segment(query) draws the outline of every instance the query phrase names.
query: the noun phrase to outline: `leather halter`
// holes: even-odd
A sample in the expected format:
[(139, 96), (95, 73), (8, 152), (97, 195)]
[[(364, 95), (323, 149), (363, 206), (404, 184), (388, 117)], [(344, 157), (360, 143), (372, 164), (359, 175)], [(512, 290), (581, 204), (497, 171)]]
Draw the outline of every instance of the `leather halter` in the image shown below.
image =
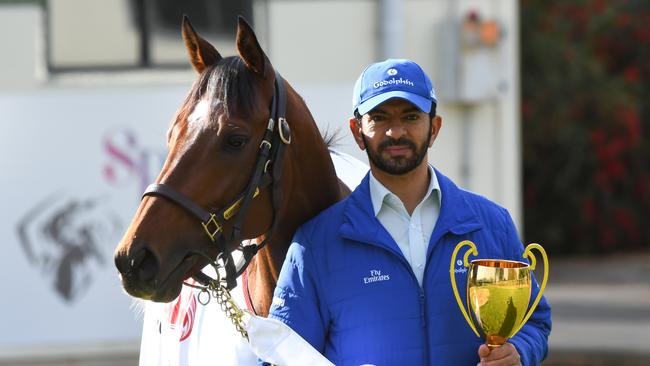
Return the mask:
[[(219, 250), (216, 262), (221, 261), (217, 266), (224, 267), (226, 274), (224, 280), (229, 291), (236, 286), (236, 278), (244, 272), (254, 256), (268, 242), (269, 234), (260, 244), (241, 245), (241, 228), (244, 217), (253, 198), (257, 196), (261, 189), (269, 185), (273, 185), (273, 220), (268, 233), (272, 232), (277, 222), (275, 215), (281, 201), (281, 187), (278, 183), (281, 175), (281, 162), (285, 148), (291, 141), (291, 131), (286, 119), (286, 92), (283, 79), (276, 70), (275, 74), (274, 93), (270, 108), (270, 116), (264, 136), (259, 147), (256, 163), (246, 188), (237, 198), (224, 208), (214, 212), (209, 212), (189, 198), (168, 185), (163, 183), (152, 184), (147, 187), (142, 198), (149, 196), (157, 196), (166, 198), (177, 204), (201, 221), (203, 229), (211, 241), (217, 245)], [(232, 256), (232, 252), (228, 249), (235, 243), (242, 254), (239, 264), (235, 265)], [(200, 271), (193, 276), (199, 283), (208, 286), (212, 279)], [(234, 218), (230, 238), (226, 239), (223, 233), (224, 222)], [(273, 166), (269, 173), (269, 165)]]

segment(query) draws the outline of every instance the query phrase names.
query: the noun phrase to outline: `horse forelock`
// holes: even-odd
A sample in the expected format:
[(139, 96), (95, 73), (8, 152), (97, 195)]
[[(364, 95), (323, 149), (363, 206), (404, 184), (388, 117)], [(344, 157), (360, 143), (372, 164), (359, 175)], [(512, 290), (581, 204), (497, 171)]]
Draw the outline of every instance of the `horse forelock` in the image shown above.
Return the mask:
[[(252, 71), (248, 70), (243, 60), (238, 56), (230, 56), (222, 59), (201, 73), (188, 93), (181, 107), (177, 112), (172, 122), (172, 126), (177, 123), (185, 123), (194, 112), (198, 104), (205, 101), (209, 107), (207, 113), (210, 120), (216, 120), (221, 114), (227, 119), (234, 115), (245, 118), (249, 116), (254, 112), (257, 105), (256, 99), (259, 95), (257, 88), (257, 77)], [(169, 139), (170, 128), (168, 135)]]
[(257, 88), (258, 81), (256, 75), (248, 69), (242, 59), (238, 55), (224, 58), (203, 73), (199, 81), (196, 86), (198, 90), (194, 104), (199, 100), (207, 100), (210, 106), (210, 114), (212, 119), (222, 114), (227, 118), (235, 115), (239, 116), (246, 117), (252, 113), (257, 105), (256, 100), (258, 95)]

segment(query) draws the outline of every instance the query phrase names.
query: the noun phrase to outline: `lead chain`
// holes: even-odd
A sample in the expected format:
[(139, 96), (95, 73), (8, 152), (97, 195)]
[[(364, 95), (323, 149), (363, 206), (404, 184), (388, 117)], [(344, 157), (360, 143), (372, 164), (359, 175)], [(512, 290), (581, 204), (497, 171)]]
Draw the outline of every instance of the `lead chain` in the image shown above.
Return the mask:
[(240, 334), (248, 341), (248, 334), (245, 328), (243, 319), (246, 314), (239, 307), (232, 298), (230, 293), (223, 281), (214, 280), (202, 291), (207, 292), (213, 297), (214, 297), (221, 308)]
[[(216, 278), (211, 279), (207, 286), (191, 284), (187, 282), (183, 282), (184, 285), (200, 290), (197, 296), (199, 303), (205, 306), (210, 302), (211, 297), (214, 297), (222, 310), (230, 320), (242, 337), (248, 341), (248, 334), (245, 328), (243, 319), (246, 314), (236, 303), (233, 299), (226, 285), (226, 281), (222, 280), (219, 272), (220, 266), (208, 256), (201, 252), (195, 253), (207, 258), (209, 264), (212, 265), (216, 273)], [(217, 259), (219, 260), (221, 253)]]

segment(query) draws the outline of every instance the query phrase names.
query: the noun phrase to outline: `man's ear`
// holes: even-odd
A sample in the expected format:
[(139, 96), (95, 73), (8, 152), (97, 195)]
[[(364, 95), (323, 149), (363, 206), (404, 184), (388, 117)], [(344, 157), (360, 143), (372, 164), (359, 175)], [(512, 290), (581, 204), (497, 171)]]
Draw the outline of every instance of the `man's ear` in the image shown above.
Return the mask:
[(431, 125), (432, 123), (431, 130), (431, 134), (429, 142), (429, 147), (433, 147), (432, 146), (437, 137), (439, 132), (442, 125), (442, 119), (440, 116), (436, 115), (435, 117), (431, 119)]
[(357, 144), (361, 150), (365, 150), (365, 144), (363, 139), (361, 135), (362, 134), (361, 127), (361, 122), (352, 116), (349, 120), (349, 126), (353, 136)]

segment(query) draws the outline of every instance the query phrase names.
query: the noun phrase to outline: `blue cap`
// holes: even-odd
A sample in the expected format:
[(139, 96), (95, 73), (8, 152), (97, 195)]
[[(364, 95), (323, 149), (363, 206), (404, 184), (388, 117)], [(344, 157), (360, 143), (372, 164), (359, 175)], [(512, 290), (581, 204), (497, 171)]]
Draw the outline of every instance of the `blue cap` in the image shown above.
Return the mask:
[(430, 80), (420, 66), (411, 60), (401, 59), (388, 59), (388, 60), (370, 65), (361, 74), (355, 84), (353, 94), (353, 111), (358, 110), (359, 114), (364, 115), (382, 103), (393, 98), (400, 98), (410, 102), (426, 113), (430, 112), (432, 102), (437, 103), (436, 95)]

